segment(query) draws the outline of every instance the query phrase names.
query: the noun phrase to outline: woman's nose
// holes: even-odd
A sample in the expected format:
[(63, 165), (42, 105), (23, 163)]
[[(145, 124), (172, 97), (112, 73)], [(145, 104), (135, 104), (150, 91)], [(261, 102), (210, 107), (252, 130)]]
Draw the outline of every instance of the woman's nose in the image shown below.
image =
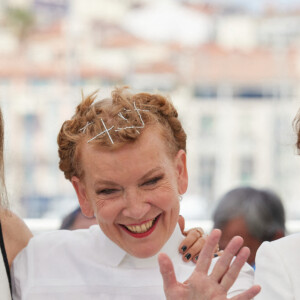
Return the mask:
[(147, 202), (144, 200), (142, 196), (137, 194), (138, 193), (133, 193), (130, 195), (126, 194), (125, 199), (125, 206), (123, 210), (123, 215), (130, 218), (138, 220), (143, 218), (150, 210), (151, 209), (151, 205)]

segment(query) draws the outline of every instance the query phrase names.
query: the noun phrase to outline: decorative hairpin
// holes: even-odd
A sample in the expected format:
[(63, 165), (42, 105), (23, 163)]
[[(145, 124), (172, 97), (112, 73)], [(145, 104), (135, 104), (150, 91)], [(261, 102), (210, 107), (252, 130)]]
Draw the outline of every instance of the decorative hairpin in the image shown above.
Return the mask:
[(79, 130), (80, 132), (81, 130), (84, 134), (88, 126), (92, 124), (94, 122), (87, 122), (87, 123), (84, 127)]
[(124, 117), (122, 113), (120, 111), (118, 114), (119, 118), (120, 117), (126, 121), (128, 122), (128, 119)]
[(109, 131), (113, 129), (114, 127), (113, 125), (111, 128), (107, 129), (107, 128), (102, 118), (101, 117), (101, 121), (105, 130), (101, 132), (86, 142), (88, 143), (93, 140), (95, 139), (103, 134), (107, 133), (110, 140), (113, 145), (114, 143), (110, 134)]
[[(118, 128), (114, 130), (116, 131), (124, 130), (128, 129), (131, 129), (144, 128), (145, 125), (141, 115), (140, 113), (141, 109), (138, 109), (136, 106), (135, 102), (133, 103), (134, 105), (134, 111), (136, 111), (138, 115), (141, 122), (142, 126), (135, 126), (121, 127), (123, 128), (118, 127)], [(117, 115), (121, 114), (122, 117), (127, 121), (129, 121), (120, 113)], [(131, 110), (127, 110), (125, 111), (129, 111)], [(137, 132), (139, 133), (138, 129)], [(143, 111), (145, 111), (144, 109)]]
[[(141, 126), (129, 126), (120, 128), (120, 127), (114, 130), (115, 132), (128, 129), (135, 129), (138, 134), (140, 134), (140, 131), (139, 133), (138, 128), (144, 128), (145, 126), (144, 122), (140, 113), (140, 111), (149, 111), (147, 110), (142, 110), (137, 108), (135, 102), (133, 103), (134, 107), (134, 110), (138, 115), (141, 122)], [(107, 134), (112, 144), (114, 144), (114, 142), (109, 132), (110, 131), (115, 127), (113, 126), (108, 129), (107, 128), (102, 118), (100, 118), (103, 126), (105, 130), (99, 133), (95, 136), (86, 142), (88, 143), (91, 141), (104, 134)], [(82, 128), (79, 131), (85, 132), (88, 126), (92, 124), (94, 122), (87, 122), (87, 124)], [(119, 111), (118, 116), (127, 122), (129, 122), (128, 119), (123, 116), (122, 112), (120, 112)], [(131, 112), (131, 110), (123, 109), (127, 112)]]

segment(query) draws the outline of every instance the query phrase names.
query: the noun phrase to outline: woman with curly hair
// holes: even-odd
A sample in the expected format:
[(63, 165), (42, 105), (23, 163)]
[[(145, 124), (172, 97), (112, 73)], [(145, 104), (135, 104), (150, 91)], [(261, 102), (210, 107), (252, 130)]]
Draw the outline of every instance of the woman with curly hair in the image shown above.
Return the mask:
[[(177, 248), (182, 242), (184, 238), (178, 226), (178, 221), (181, 197), (186, 192), (188, 184), (188, 175), (186, 165), (186, 135), (175, 108), (169, 99), (159, 94), (141, 93), (130, 93), (125, 87), (113, 90), (111, 98), (96, 101), (96, 93), (87, 97), (79, 104), (73, 117), (62, 125), (58, 138), (59, 166), (65, 176), (73, 185), (83, 214), (89, 217), (96, 217), (98, 225), (93, 226), (88, 230), (64, 231), (44, 234), (32, 239), (26, 249), (19, 254), (14, 263), (14, 299), (81, 299), (215, 299), (221, 300), (231, 296), (235, 299), (250, 299), (259, 292), (259, 287), (253, 286), (253, 270), (248, 264), (244, 265), (250, 250), (242, 247), (242, 239), (237, 237), (231, 241), (220, 258), (212, 259), (214, 251), (220, 237), (220, 231), (213, 231), (199, 256), (197, 264), (183, 262)], [(231, 261), (237, 252), (236, 260)]]

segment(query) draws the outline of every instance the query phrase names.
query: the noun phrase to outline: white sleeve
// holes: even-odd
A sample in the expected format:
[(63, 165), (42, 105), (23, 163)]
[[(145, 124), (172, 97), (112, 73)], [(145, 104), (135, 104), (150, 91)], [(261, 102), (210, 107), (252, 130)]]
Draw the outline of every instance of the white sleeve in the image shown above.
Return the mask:
[(257, 251), (256, 260), (255, 283), (261, 285), (261, 291), (255, 299), (256, 300), (294, 300), (291, 283), (288, 276), (284, 263), (284, 261), (271, 242), (264, 242)]
[(29, 271), (30, 263), (29, 265), (28, 253), (27, 248), (24, 248), (16, 257), (13, 262), (11, 269), (12, 289), (13, 299), (16, 300), (22, 300), (26, 299), (25, 294), (26, 288), (27, 290), (29, 279), (30, 281)]
[(245, 264), (241, 270), (237, 279), (233, 285), (228, 292), (227, 296), (230, 298), (239, 294), (245, 291), (253, 286), (254, 282), (254, 271), (252, 267), (247, 263), (245, 263)]
[[(230, 298), (240, 294), (245, 291), (252, 287), (254, 284), (254, 271), (252, 267), (247, 263), (245, 263), (240, 272), (236, 280), (232, 286), (229, 290), (227, 294), (228, 297)], [(213, 259), (211, 264), (210, 266), (209, 273), (210, 275), (212, 271), (219, 258), (219, 257)]]

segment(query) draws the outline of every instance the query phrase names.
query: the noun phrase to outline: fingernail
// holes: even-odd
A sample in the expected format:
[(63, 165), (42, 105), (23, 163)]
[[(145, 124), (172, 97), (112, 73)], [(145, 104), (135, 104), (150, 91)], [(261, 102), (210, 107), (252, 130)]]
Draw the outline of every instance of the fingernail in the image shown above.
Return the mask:
[(198, 255), (195, 257), (195, 261), (197, 261), (199, 256)]
[(218, 257), (218, 254), (216, 253), (215, 252), (214, 257)]
[(185, 256), (185, 257), (188, 261), (191, 257), (191, 254), (189, 253), (188, 252)]
[(181, 248), (182, 252), (184, 252), (188, 249), (186, 248), (188, 247), (184, 246)]

